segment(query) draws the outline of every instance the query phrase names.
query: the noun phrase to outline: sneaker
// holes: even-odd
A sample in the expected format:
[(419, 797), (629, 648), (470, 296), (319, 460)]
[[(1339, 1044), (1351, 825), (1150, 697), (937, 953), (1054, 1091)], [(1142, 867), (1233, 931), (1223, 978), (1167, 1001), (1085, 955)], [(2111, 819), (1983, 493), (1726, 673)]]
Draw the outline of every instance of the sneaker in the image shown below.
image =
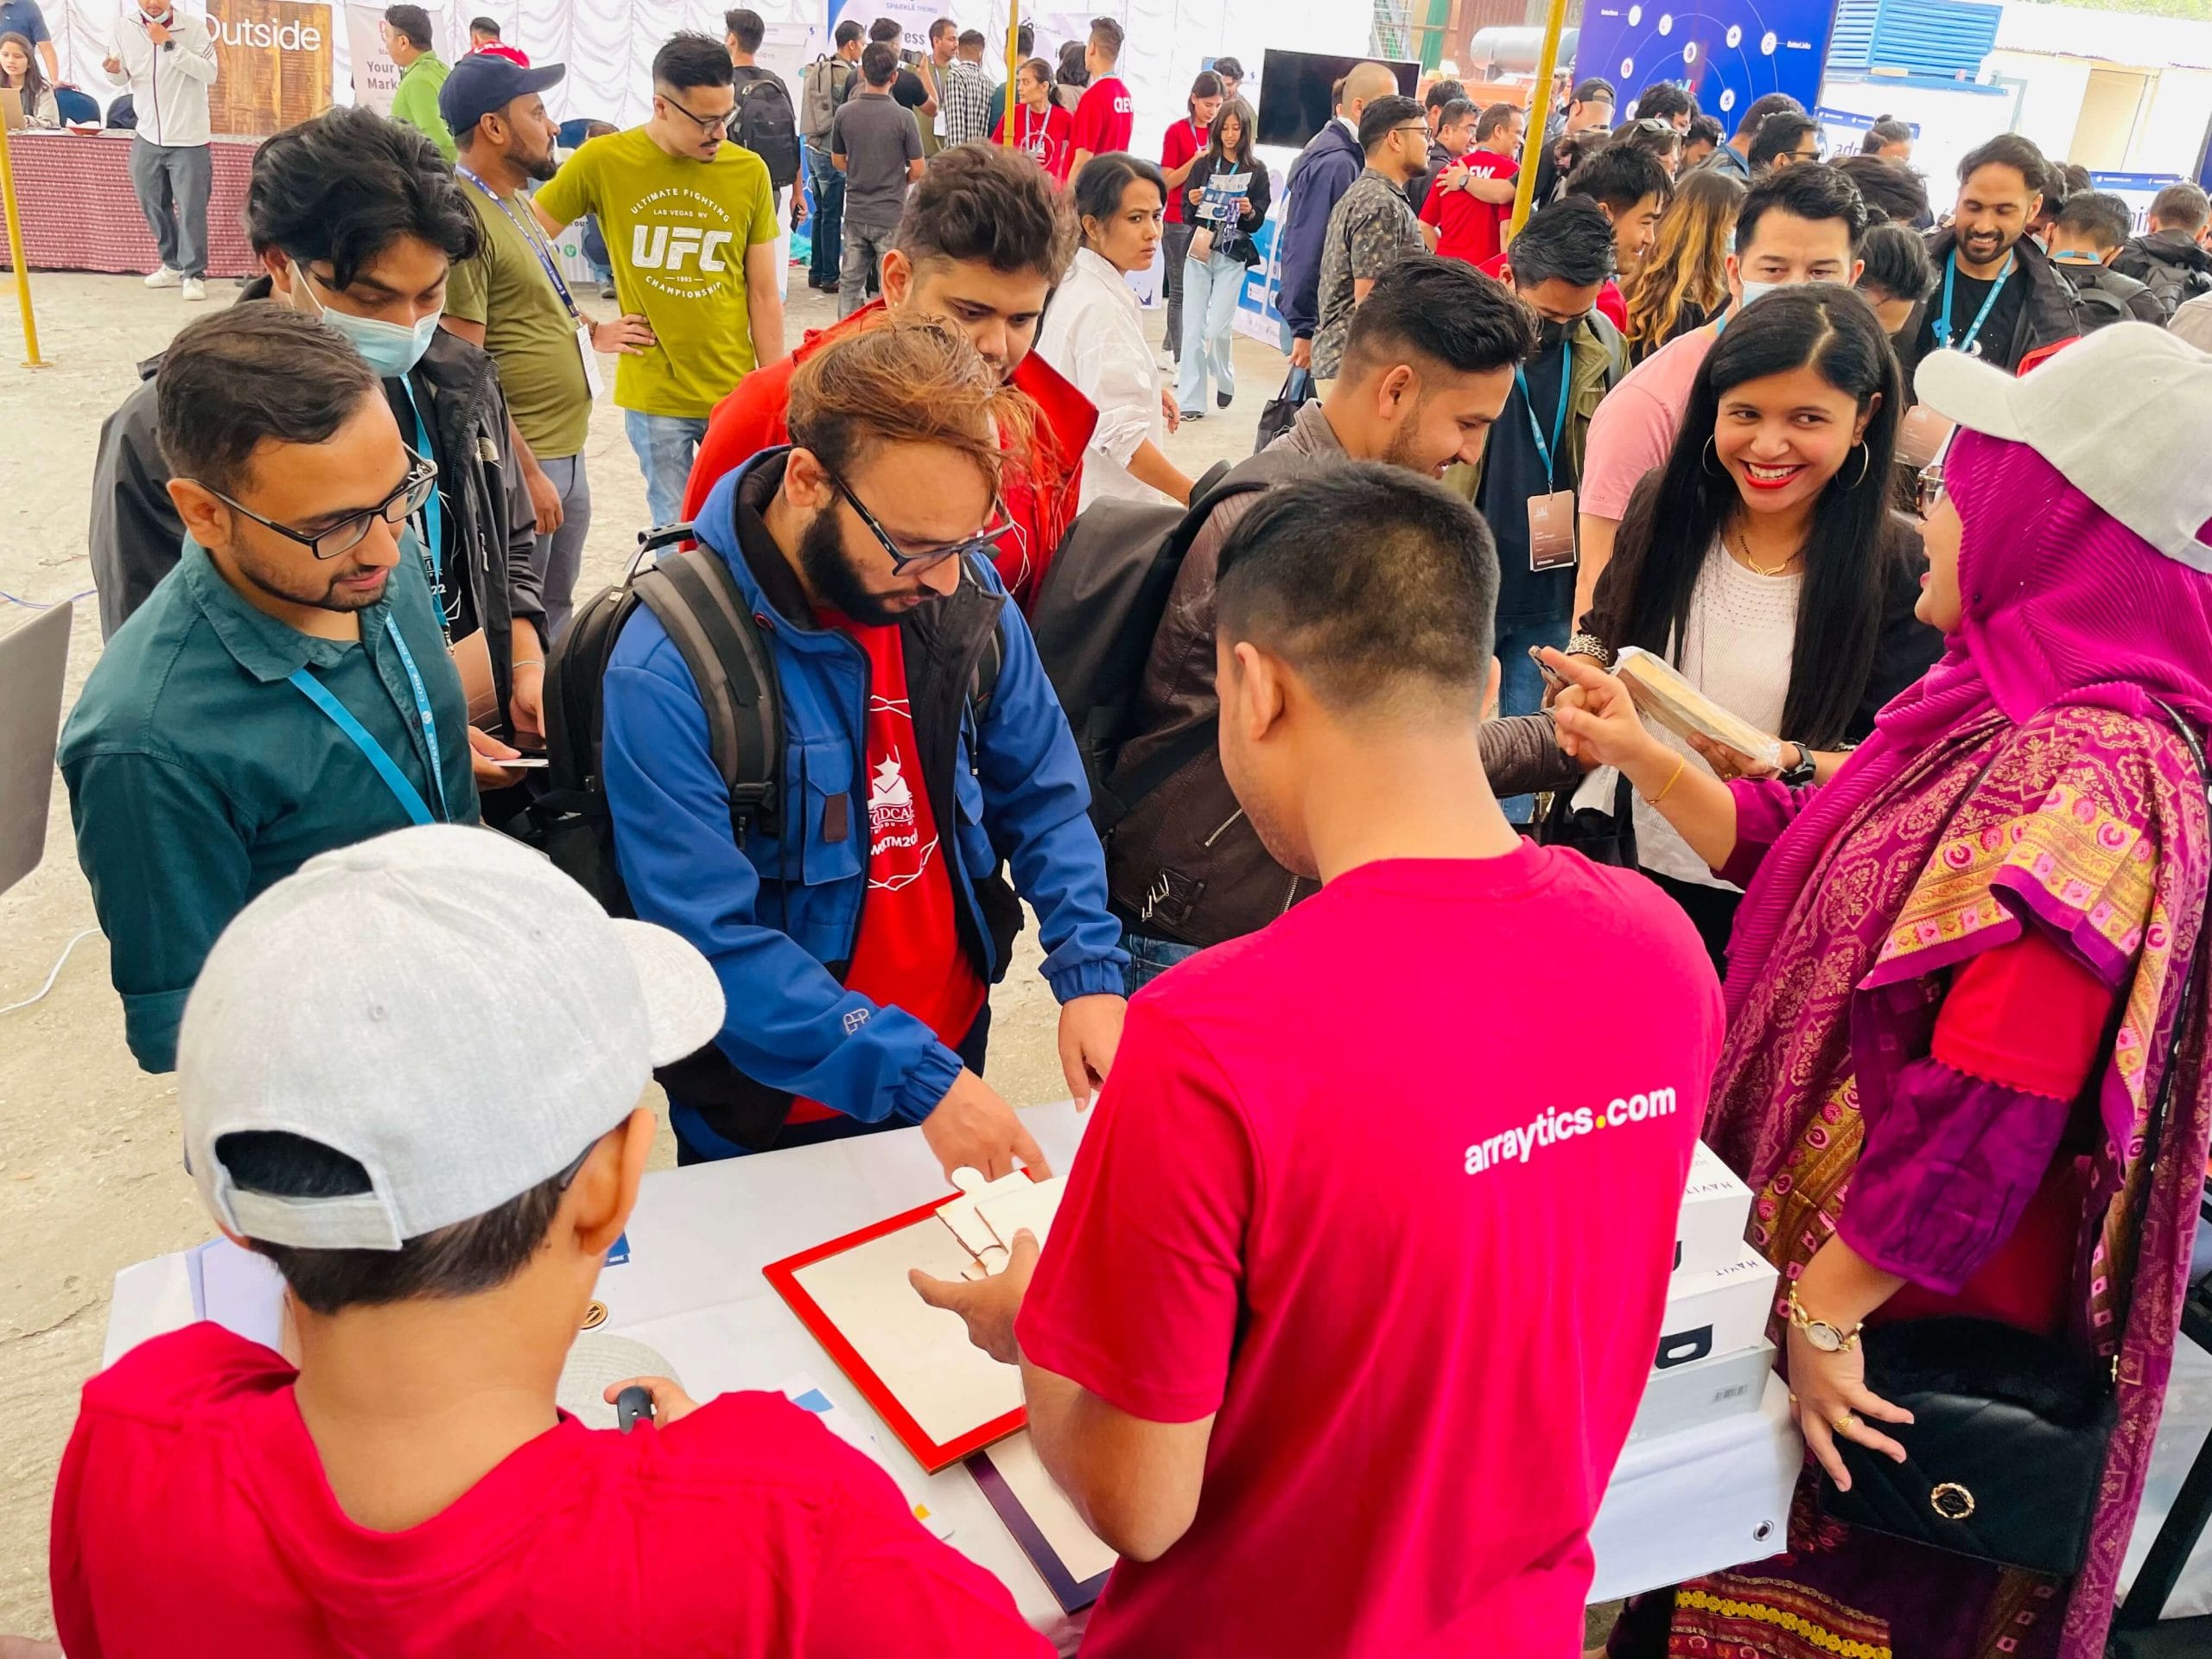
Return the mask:
[(1205, 418), (1204, 410), (1181, 410), (1179, 416), (1180, 420), (1185, 423), (1197, 422)]
[(178, 287), (183, 280), (182, 273), (177, 270), (163, 265), (144, 278), (144, 285), (149, 289), (158, 289)]
[(1217, 392), (1217, 404), (1218, 408), (1224, 410), (1231, 406), (1234, 394), (1228, 392)]
[(600, 297), (607, 300), (613, 300), (618, 297), (615, 285), (610, 282), (601, 286)]
[(206, 300), (206, 290), (204, 280), (198, 277), (182, 277), (181, 283), (181, 298), (184, 302), (200, 302)]

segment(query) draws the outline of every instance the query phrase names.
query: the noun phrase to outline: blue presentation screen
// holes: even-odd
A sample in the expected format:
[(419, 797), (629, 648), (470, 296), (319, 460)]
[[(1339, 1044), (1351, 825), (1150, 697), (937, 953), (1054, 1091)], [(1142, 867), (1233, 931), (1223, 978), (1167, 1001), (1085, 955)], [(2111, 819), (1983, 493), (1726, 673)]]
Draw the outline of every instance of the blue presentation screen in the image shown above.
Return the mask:
[(1827, 0), (1692, 0), (1622, 4), (1617, 0), (1590, 0), (1584, 11), (1574, 70), (1577, 80), (1599, 76), (1615, 85), (1622, 110), (1650, 81), (1663, 80), (1685, 85), (1696, 95), (1701, 110), (1720, 120), (1725, 133), (1732, 134), (1744, 108), (1757, 98), (1778, 90), (1796, 99), (1809, 111), (1816, 105), (1833, 20), (1833, 4)]

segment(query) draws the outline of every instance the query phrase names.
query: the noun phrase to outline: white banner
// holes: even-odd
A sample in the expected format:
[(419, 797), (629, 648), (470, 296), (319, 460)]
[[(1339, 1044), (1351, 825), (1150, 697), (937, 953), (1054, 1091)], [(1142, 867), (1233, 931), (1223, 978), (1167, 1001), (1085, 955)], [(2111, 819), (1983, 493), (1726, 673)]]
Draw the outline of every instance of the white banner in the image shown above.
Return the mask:
[(399, 71), (390, 56), (384, 37), (384, 10), (381, 6), (349, 3), (345, 7), (353, 101), (389, 117), (398, 83)]

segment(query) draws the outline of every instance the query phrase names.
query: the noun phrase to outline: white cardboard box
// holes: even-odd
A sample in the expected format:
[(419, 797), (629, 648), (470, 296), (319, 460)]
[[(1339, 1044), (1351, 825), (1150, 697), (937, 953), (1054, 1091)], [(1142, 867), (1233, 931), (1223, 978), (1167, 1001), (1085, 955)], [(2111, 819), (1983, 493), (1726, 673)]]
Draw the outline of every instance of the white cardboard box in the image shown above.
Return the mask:
[(1766, 1378), (1773, 1370), (1775, 1347), (1763, 1338), (1751, 1347), (1652, 1373), (1630, 1430), (1630, 1442), (1674, 1433), (1758, 1409)]
[(1677, 1274), (1672, 1278), (1654, 1370), (1663, 1372), (1749, 1348), (1763, 1340), (1777, 1281), (1777, 1269), (1751, 1245), (1738, 1242), (1735, 1258), (1720, 1267), (1701, 1274)]
[(1750, 1191), (1701, 1141), (1696, 1146), (1678, 1221), (1673, 1271), (1678, 1282), (1736, 1262), (1743, 1245), (1752, 1195)]

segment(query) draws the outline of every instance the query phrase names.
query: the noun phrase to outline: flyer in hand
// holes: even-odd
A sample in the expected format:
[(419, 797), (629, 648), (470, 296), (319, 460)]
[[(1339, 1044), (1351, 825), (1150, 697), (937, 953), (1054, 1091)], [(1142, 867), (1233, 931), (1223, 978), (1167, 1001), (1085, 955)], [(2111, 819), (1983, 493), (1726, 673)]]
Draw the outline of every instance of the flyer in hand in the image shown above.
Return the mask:
[(1629, 690), (1641, 715), (1685, 739), (1699, 735), (1733, 749), (1766, 768), (1779, 770), (1782, 761), (1782, 743), (1704, 696), (1661, 657), (1637, 646), (1622, 649), (1614, 665), (1614, 673)]
[(1216, 173), (1206, 181), (1195, 215), (1198, 223), (1233, 230), (1240, 221), (1243, 204), (1249, 188), (1252, 174), (1249, 170), (1231, 173)]

